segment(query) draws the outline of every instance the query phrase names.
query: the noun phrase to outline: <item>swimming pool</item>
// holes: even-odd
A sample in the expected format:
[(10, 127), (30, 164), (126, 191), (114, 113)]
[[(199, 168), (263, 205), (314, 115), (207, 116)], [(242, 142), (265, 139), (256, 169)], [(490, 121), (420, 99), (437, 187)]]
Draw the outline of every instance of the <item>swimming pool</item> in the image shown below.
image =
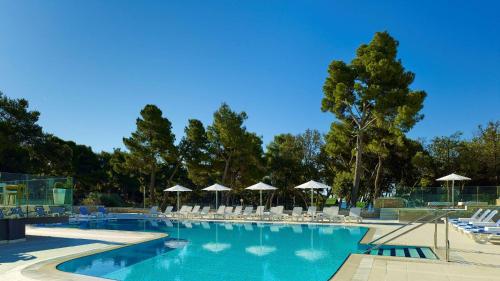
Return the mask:
[(367, 228), (317, 225), (301, 225), (238, 223), (201, 222), (158, 220), (120, 220), (105, 222), (89, 222), (73, 225), (59, 225), (65, 227), (73, 227), (93, 229), (105, 229), (164, 232), (169, 234), (168, 238), (155, 240), (110, 251), (67, 261), (56, 267), (62, 271), (117, 280), (137, 281), (142, 280), (208, 280), (327, 280), (336, 272), (351, 253), (359, 252), (362, 247), (358, 243), (367, 232)]

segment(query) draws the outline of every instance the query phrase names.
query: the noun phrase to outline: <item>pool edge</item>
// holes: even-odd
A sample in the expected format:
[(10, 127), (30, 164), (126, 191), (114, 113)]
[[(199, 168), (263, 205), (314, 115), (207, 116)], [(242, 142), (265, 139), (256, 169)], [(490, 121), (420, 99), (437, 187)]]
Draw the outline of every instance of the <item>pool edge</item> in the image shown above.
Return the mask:
[(65, 262), (75, 259), (105, 252), (131, 246), (167, 237), (169, 234), (156, 232), (146, 232), (155, 237), (147, 238), (141, 240), (120, 245), (108, 245), (103, 248), (91, 250), (79, 253), (63, 256), (33, 264), (21, 270), (21, 274), (26, 277), (31, 278), (35, 280), (48, 281), (62, 280), (69, 281), (109, 281), (111, 279), (67, 272), (57, 269), (57, 266)]

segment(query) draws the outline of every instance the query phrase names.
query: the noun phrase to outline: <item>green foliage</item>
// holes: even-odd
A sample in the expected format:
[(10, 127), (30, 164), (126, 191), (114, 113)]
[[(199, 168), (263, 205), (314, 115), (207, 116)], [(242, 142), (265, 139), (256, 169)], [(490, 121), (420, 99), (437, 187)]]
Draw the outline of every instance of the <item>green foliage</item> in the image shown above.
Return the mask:
[(129, 170), (138, 172), (149, 177), (149, 192), (152, 202), (156, 202), (156, 176), (162, 164), (177, 161), (177, 149), (174, 144), (175, 137), (171, 130), (171, 122), (166, 118), (162, 117), (162, 111), (154, 105), (146, 105), (140, 112), (141, 117), (136, 120), (137, 130), (128, 138), (123, 138), (123, 141), (129, 152), (126, 156), (126, 160), (125, 165)]
[[(357, 140), (351, 151), (355, 149), (354, 179), (351, 191), (351, 205), (357, 203), (360, 182), (363, 172), (363, 163), (364, 147), (370, 135), (370, 129), (376, 126), (393, 128), (405, 132), (409, 130), (417, 122), (424, 117), (419, 113), (423, 106), (423, 101), (426, 95), (424, 91), (414, 91), (409, 88), (414, 79), (414, 74), (405, 70), (397, 56), (397, 50), (398, 42), (391, 37), (387, 32), (377, 32), (370, 43), (361, 45), (356, 52), (356, 57), (348, 64), (342, 61), (333, 61), (330, 65), (328, 71), (329, 75), (326, 79), (323, 89), (324, 95), (322, 102), (322, 110), (332, 112), (338, 121), (345, 124), (341, 128), (352, 128), (350, 132)], [(332, 126), (332, 129), (341, 130), (340, 126)]]

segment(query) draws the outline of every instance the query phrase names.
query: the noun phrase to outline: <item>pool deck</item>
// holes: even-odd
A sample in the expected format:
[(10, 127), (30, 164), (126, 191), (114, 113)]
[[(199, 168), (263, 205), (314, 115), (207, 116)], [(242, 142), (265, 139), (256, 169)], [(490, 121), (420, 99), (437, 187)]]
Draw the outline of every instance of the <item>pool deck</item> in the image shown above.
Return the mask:
[[(432, 260), (352, 254), (331, 280), (336, 281), (407, 281), (421, 280), (430, 281), (438, 280), (449, 281), (469, 280), (473, 281), (500, 280), (500, 245), (486, 244), (478, 244), (467, 236), (451, 228), (449, 229), (450, 253), (450, 262), (445, 262), (445, 224), (438, 224), (438, 248), (435, 252), (440, 259)], [(434, 224), (427, 224), (422, 227), (389, 243), (393, 245), (407, 245), (433, 247)], [(395, 225), (387, 225), (376, 223), (361, 225), (371, 227), (371, 232), (366, 235), (362, 242), (368, 242), (389, 232), (399, 226)]]
[[(160, 238), (166, 235), (161, 233), (150, 233), (104, 230), (91, 230), (27, 227), (26, 232), (28, 236), (26, 241), (17, 243), (0, 245), (0, 280), (18, 281), (51, 280), (66, 280), (95, 281), (103, 279), (72, 274), (59, 271), (54, 267), (63, 261), (81, 256)], [(449, 237), (451, 248), (450, 256), (451, 262), (446, 262), (442, 260), (430, 260), (407, 258), (362, 255), (356, 254), (351, 255), (331, 280), (353, 281), (392, 280), (423, 280), (427, 281), (440, 280), (500, 280), (500, 245), (478, 244), (468, 237), (450, 228)], [(407, 245), (432, 247), (433, 242), (434, 224), (428, 224), (390, 243), (394, 245)], [(367, 220), (362, 224), (346, 224), (348, 225), (370, 227), (369, 231), (362, 242), (368, 242), (400, 226), (397, 222), (385, 221), (373, 221)], [(439, 224), (438, 229), (438, 248), (435, 253), (442, 259), (444, 254), (444, 224)]]

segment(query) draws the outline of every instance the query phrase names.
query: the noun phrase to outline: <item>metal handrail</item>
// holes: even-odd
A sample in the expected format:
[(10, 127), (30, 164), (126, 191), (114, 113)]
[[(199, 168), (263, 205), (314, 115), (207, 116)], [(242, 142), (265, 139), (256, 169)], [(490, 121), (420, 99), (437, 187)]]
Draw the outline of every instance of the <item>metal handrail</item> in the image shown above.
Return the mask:
[[(443, 217), (447, 217), (449, 213), (453, 212), (455, 211), (447, 211), (447, 212), (441, 215), (434, 217), (429, 220), (425, 221), (406, 231), (402, 233), (401, 233), (394, 237), (381, 243), (374, 246), (365, 251), (365, 253), (369, 253), (373, 250), (375, 250), (379, 248), (387, 243), (392, 241), (414, 230), (419, 228), (425, 224), (439, 219)], [(448, 250), (448, 243), (450, 242), (446, 241), (447, 245), (447, 252)]]
[(368, 244), (372, 244), (382, 239), (395, 232), (396, 232), (401, 229), (407, 226), (416, 222), (429, 216), (433, 214), (425, 214), (425, 215), (414, 220), (386, 234), (368, 243)]

